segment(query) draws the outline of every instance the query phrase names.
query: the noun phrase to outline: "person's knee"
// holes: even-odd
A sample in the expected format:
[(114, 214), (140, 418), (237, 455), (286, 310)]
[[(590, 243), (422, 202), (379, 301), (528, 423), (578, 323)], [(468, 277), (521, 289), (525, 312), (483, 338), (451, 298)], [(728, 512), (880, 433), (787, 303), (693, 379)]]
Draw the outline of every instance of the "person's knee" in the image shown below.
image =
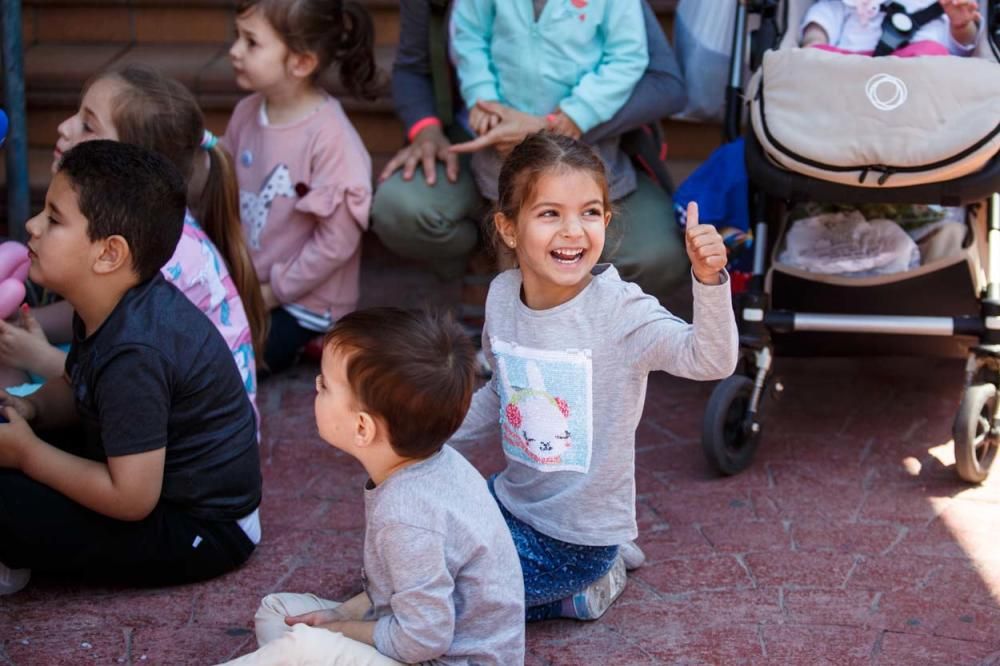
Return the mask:
[(463, 258), (471, 252), (477, 242), (478, 232), (475, 218), (482, 202), (471, 178), (464, 174), (456, 183), (449, 183), (440, 164), (437, 185), (427, 186), (419, 173), (411, 181), (404, 181), (398, 173), (382, 184), (376, 192), (372, 208), (372, 230), (390, 251), (410, 259), (434, 261), (451, 258)]
[(393, 245), (396, 239), (410, 237), (415, 231), (417, 217), (420, 213), (420, 197), (412, 196), (412, 182), (403, 181), (398, 172), (379, 186), (375, 193), (371, 207), (372, 230), (387, 246)]
[(686, 255), (680, 234), (671, 229), (667, 232), (675, 235), (662, 238), (660, 243), (648, 243), (636, 248), (623, 260), (619, 269), (623, 279), (637, 283), (645, 292), (662, 300), (685, 282), (690, 270), (690, 263)]
[(266, 596), (262, 599), (254, 617), (255, 632), (257, 637), (258, 645), (262, 646), (281, 637), (290, 631), (290, 627), (286, 624), (285, 619), (289, 614), (281, 593), (274, 593)]
[(282, 618), (288, 614), (282, 599), (283, 595), (280, 593), (271, 593), (262, 598), (255, 617), (272, 617), (276, 615)]

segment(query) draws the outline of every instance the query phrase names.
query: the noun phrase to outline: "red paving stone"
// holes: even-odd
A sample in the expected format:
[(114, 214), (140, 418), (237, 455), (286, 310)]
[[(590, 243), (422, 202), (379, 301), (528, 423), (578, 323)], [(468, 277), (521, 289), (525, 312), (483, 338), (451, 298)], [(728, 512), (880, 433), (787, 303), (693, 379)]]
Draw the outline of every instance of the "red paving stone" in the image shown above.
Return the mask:
[[(752, 469), (730, 479), (715, 478), (704, 461), (700, 443), (701, 413), (712, 386), (656, 375), (650, 380), (645, 416), (637, 437), (639, 542), (649, 555), (647, 565), (630, 575), (627, 591), (603, 619), (595, 623), (560, 621), (531, 625), (527, 630), (528, 665), (761, 664), (1000, 664), (1000, 475), (975, 489), (957, 481), (949, 440), (962, 377), (961, 362), (930, 360), (779, 359), (775, 370), (787, 389), (779, 401), (766, 403), (765, 436)], [(208, 664), (246, 652), (253, 646), (252, 616), (259, 598), (272, 590), (312, 591), (337, 599), (360, 590), (363, 470), (354, 461), (324, 445), (316, 436), (312, 413), (313, 366), (303, 365), (261, 387), (264, 541), (243, 569), (203, 584), (148, 590), (101, 587), (38, 577), (24, 593), (0, 600), (0, 664)], [(369, 242), (363, 283), (365, 304), (454, 304), (458, 291), (404, 264), (384, 261), (384, 251)], [(478, 447), (466, 453), (484, 474), (502, 466), (500, 452)], [(688, 314), (690, 300), (678, 297), (677, 312)]]

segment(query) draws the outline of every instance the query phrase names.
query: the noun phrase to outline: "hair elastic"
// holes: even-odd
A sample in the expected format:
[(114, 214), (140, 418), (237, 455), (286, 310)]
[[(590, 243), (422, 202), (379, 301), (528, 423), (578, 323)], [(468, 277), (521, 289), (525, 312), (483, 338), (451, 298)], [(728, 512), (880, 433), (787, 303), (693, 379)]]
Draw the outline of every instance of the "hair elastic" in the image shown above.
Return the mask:
[(211, 150), (217, 145), (219, 138), (207, 129), (205, 129), (204, 132), (200, 147), (206, 150)]

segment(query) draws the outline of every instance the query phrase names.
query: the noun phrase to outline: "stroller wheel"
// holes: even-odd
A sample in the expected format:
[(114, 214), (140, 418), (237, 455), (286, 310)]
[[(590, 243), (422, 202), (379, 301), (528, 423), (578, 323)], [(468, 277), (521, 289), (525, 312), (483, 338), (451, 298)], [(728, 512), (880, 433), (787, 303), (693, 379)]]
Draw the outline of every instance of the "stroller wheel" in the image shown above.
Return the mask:
[(716, 386), (707, 404), (703, 421), (702, 444), (704, 452), (710, 463), (722, 474), (731, 475), (741, 472), (751, 463), (760, 437), (760, 424), (749, 411), (754, 384), (747, 376), (734, 375), (725, 379)]
[(994, 417), (997, 411), (997, 387), (991, 383), (981, 383), (966, 387), (954, 425), (953, 434), (957, 472), (963, 480), (974, 483), (980, 483), (987, 478), (991, 464), (996, 456), (1000, 435), (997, 429)]

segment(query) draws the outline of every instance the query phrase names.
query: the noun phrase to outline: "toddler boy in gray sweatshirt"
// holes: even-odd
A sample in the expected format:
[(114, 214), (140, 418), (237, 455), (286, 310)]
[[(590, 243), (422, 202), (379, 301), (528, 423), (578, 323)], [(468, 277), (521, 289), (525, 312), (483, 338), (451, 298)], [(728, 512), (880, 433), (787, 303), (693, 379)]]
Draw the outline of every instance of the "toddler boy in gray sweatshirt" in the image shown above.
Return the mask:
[(474, 388), (474, 351), (468, 338), (451, 323), (430, 315), (418, 315), (389, 307), (355, 312), (341, 319), (325, 339), (315, 407), (319, 435), (330, 444), (358, 459), (370, 476), (364, 488), (366, 520), (361, 594), (341, 604), (308, 594), (279, 593), (265, 596), (255, 618), (259, 650), (230, 664), (391, 664), (404, 663), (514, 665), (524, 662), (524, 592), (519, 559), (508, 528), (481, 475), (458, 452), (444, 444), (462, 422)]

